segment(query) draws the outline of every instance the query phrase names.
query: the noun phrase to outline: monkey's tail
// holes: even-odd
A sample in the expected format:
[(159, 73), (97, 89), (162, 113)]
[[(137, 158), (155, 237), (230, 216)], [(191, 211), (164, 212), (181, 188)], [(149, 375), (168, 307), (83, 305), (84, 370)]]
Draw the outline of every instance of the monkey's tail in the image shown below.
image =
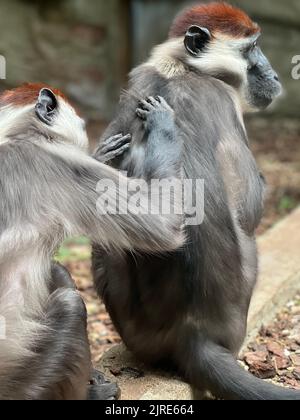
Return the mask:
[(263, 381), (255, 377), (243, 369), (226, 349), (208, 340), (197, 340), (197, 344), (189, 349), (190, 359), (184, 358), (181, 365), (186, 363), (186, 359), (190, 361), (188, 369), (185, 368), (185, 375), (192, 386), (201, 391), (209, 391), (216, 397), (228, 400), (300, 400), (300, 391), (286, 389)]

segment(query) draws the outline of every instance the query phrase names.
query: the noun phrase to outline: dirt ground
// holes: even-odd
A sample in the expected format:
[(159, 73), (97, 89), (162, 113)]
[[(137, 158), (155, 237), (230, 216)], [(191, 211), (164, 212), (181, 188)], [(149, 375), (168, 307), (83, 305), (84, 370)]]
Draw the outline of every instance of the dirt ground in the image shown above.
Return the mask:
[[(300, 124), (294, 121), (281, 121), (277, 123), (269, 121), (255, 119), (248, 124), (252, 148), (258, 161), (259, 166), (266, 178), (268, 185), (265, 216), (257, 234), (261, 234), (290, 212), (300, 204)], [(271, 378), (277, 381), (294, 386), (299, 385), (299, 342), (290, 341), (290, 335), (282, 336), (284, 330), (300, 332), (300, 306), (298, 299), (295, 311), (299, 313), (293, 314), (294, 306), (287, 307), (271, 327), (263, 331), (261, 335), (253, 345), (252, 349), (246, 359), (249, 363), (250, 370), (259, 375)], [(59, 258), (71, 272), (86, 302), (89, 315), (89, 334), (94, 362), (98, 361), (106, 350), (120, 341), (106, 312), (104, 306), (97, 298), (92, 285), (90, 270), (90, 248), (87, 240), (81, 238), (70, 242), (61, 249)], [(259, 363), (267, 364), (262, 367), (263, 374), (252, 361), (260, 357)], [(284, 324), (284, 328), (279, 328)]]
[(262, 328), (255, 341), (249, 345), (249, 349), (243, 356), (243, 360), (246, 366), (252, 374), (262, 379), (268, 379), (275, 383), (300, 390), (300, 293), (278, 314), (276, 319), (271, 325)]

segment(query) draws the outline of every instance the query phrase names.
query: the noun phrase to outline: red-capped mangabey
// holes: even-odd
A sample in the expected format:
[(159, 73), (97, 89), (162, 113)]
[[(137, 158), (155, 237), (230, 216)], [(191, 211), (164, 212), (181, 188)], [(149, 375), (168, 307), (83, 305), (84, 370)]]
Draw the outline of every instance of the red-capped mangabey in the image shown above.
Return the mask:
[[(172, 26), (168, 41), (154, 49), (150, 59), (132, 72), (128, 92), (122, 97), (117, 116), (106, 132), (105, 139), (115, 132), (129, 132), (133, 135), (131, 148), (124, 156), (114, 162), (116, 168), (127, 170), (132, 177), (158, 178), (166, 169), (165, 158), (174, 148), (166, 149), (157, 136), (155, 160), (149, 155), (146, 135), (139, 120), (132, 117), (139, 97), (162, 95), (176, 112), (176, 142), (183, 145), (183, 165), (185, 177), (191, 179), (205, 179), (205, 218), (200, 226), (186, 226), (188, 240), (184, 249), (161, 257), (145, 253), (134, 258), (130, 255), (119, 256), (94, 248), (94, 277), (99, 293), (104, 299), (114, 322), (126, 345), (141, 359), (152, 363), (170, 361), (199, 392), (208, 390), (218, 397), (229, 399), (300, 399), (300, 393), (276, 387), (254, 378), (237, 364), (236, 359), (245, 337), (249, 304), (257, 277), (257, 257), (255, 230), (261, 219), (263, 208), (264, 183), (251, 152), (243, 120), (243, 112), (263, 109), (281, 93), (281, 87), (276, 74), (258, 45), (261, 30), (245, 13), (224, 3), (212, 3), (193, 7), (179, 15)], [(187, 214), (186, 225), (191, 223)]]
[[(118, 208), (126, 210), (128, 202), (126, 191), (117, 185), (128, 180), (115, 170), (89, 157), (87, 153), (87, 137), (83, 121), (60, 93), (45, 86), (29, 84), (3, 94), (0, 98), (0, 316), (1, 327), (0, 348), (0, 399), (26, 399), (30, 400), (49, 399), (109, 399), (116, 395), (116, 386), (105, 383), (99, 374), (95, 379), (95, 385), (88, 388), (91, 363), (86, 331), (86, 313), (84, 304), (75, 290), (70, 276), (61, 266), (52, 264), (53, 254), (65, 238), (74, 235), (86, 235), (116, 253), (137, 249), (149, 252), (173, 250), (183, 244), (183, 235), (181, 231), (182, 217), (177, 215), (143, 214), (107, 214), (98, 202), (97, 183), (102, 180), (109, 180), (117, 188), (108, 189), (106, 195), (112, 205), (118, 200)], [(152, 127), (146, 125), (147, 130), (157, 129), (168, 120), (169, 125), (166, 134), (171, 142), (175, 129), (173, 111), (162, 99), (160, 104), (147, 115)], [(130, 145), (130, 136), (117, 135), (107, 140), (97, 153), (102, 162), (122, 154)], [(174, 177), (180, 173), (180, 150), (173, 170)]]

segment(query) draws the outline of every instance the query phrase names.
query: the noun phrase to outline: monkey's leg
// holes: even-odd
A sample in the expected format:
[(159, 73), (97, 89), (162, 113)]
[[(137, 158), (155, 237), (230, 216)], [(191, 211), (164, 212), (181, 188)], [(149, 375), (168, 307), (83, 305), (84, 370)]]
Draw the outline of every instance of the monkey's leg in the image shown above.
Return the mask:
[[(79, 294), (74, 290), (67, 288), (59, 288), (49, 296), (43, 308), (26, 319), (28, 324), (35, 327), (24, 332), (22, 341), (24, 348), (16, 364), (8, 371), (7, 380), (0, 376), (1, 386), (5, 391), (0, 394), (14, 400), (86, 400), (88, 392), (88, 384), (90, 372), (90, 355), (86, 329), (86, 311), (85, 306)], [(4, 389), (7, 384), (8, 390)]]
[(51, 267), (51, 281), (49, 286), (50, 292), (51, 293), (55, 292), (57, 289), (62, 288), (67, 288), (71, 289), (76, 290), (76, 287), (74, 282), (69, 272), (65, 267), (58, 263), (53, 263)]
[[(104, 375), (92, 368), (92, 364), (90, 356), (89, 345), (86, 328), (86, 323), (87, 323), (85, 306), (82, 300), (77, 307), (82, 309), (82, 316), (81, 323), (78, 319), (78, 330), (73, 332), (82, 340), (81, 346), (83, 351), (82, 354), (86, 356), (82, 360), (82, 367), (78, 376), (74, 381), (81, 383), (81, 387), (87, 387), (87, 398), (94, 400), (115, 400), (119, 395), (119, 390), (117, 385), (111, 383), (104, 378)], [(56, 290), (68, 289), (70, 291), (75, 291), (75, 284), (70, 274), (66, 268), (59, 264), (53, 264), (51, 270), (52, 278), (51, 285), (54, 295)], [(63, 384), (59, 387), (65, 389), (69, 387), (69, 380), (67, 380), (65, 385)], [(89, 369), (89, 380), (87, 380), (86, 371), (88, 365)], [(51, 323), (55, 322), (55, 315), (51, 321)], [(78, 358), (80, 358), (79, 347), (78, 349)], [(79, 297), (73, 295), (73, 299)], [(73, 345), (70, 340), (70, 345), (72, 348)], [(76, 394), (73, 399), (77, 399)], [(78, 315), (80, 314), (80, 310), (78, 310)], [(73, 337), (71, 333), (69, 337)], [(80, 380), (80, 375), (83, 378)]]
[(34, 321), (41, 325), (39, 337), (28, 337), (31, 342), (29, 349), (31, 353), (24, 360), (18, 371), (12, 379), (12, 383), (16, 384), (16, 391), (13, 398), (29, 400), (86, 400), (88, 391), (87, 385), (90, 373), (90, 355), (86, 329), (86, 311), (85, 306), (79, 294), (74, 290), (67, 288), (59, 288), (51, 294), (43, 311), (43, 316)]

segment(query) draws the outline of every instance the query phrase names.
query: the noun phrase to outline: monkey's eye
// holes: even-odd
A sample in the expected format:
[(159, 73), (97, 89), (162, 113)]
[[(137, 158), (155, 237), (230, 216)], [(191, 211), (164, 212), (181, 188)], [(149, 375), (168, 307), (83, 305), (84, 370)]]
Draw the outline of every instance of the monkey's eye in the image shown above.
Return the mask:
[(248, 54), (252, 52), (256, 49), (258, 45), (258, 44), (256, 40), (255, 42), (247, 46), (244, 50), (244, 54), (248, 55)]

